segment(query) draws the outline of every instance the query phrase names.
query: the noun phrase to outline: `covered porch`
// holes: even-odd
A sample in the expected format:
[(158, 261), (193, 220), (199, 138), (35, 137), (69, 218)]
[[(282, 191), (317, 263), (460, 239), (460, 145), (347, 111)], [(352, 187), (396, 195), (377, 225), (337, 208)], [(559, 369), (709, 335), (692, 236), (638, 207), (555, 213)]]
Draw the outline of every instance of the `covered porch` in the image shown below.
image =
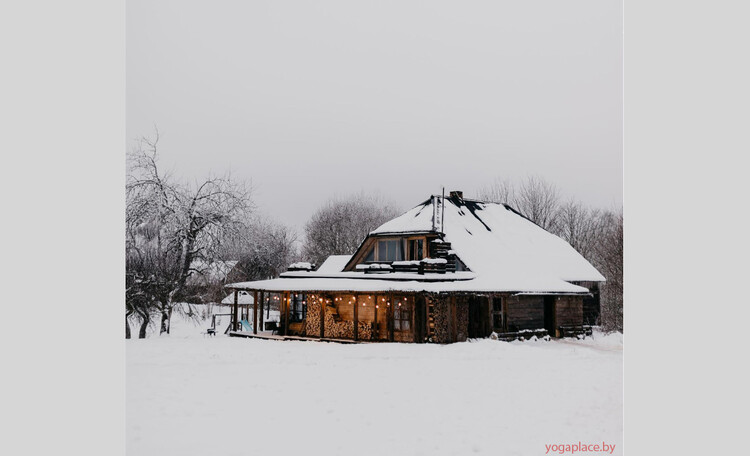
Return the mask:
[[(236, 288), (232, 290), (235, 297), (232, 322), (229, 334), (236, 337), (248, 337), (278, 340), (320, 340), (338, 342), (390, 341), (395, 342), (423, 342), (433, 334), (435, 325), (427, 321), (427, 306), (430, 299), (419, 293), (397, 293), (334, 291), (300, 291)], [(278, 297), (280, 321), (276, 331), (265, 331), (263, 317), (269, 294)], [(239, 300), (239, 293), (244, 291), (253, 293), (253, 305), (243, 313)]]

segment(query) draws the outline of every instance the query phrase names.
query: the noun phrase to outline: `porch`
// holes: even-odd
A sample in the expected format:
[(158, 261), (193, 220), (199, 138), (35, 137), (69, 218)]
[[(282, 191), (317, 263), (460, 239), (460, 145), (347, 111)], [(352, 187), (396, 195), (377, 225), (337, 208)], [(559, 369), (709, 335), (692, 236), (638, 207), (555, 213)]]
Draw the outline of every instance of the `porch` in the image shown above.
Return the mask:
[(231, 337), (235, 337), (252, 338), (270, 340), (279, 340), (286, 341), (284, 340), (305, 341), (317, 341), (349, 344), (366, 343), (371, 343), (368, 341), (357, 341), (349, 339), (326, 338), (314, 337), (283, 335), (271, 334), (267, 332), (259, 333), (256, 334), (248, 331), (231, 331), (227, 334)]

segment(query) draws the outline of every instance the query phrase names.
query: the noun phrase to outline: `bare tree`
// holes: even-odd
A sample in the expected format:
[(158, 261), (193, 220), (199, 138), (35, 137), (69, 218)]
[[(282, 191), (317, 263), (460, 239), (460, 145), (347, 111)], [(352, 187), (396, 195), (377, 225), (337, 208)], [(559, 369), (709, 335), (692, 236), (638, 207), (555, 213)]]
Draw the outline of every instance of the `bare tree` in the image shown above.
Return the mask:
[(543, 228), (548, 230), (554, 225), (559, 203), (559, 190), (555, 185), (538, 177), (531, 176), (522, 182), (515, 194), (513, 200), (513, 206), (525, 216)]
[(591, 260), (593, 255), (593, 251), (596, 247), (596, 243), (602, 235), (606, 224), (606, 218), (602, 210), (589, 208), (576, 200), (571, 199), (560, 205), (550, 231), (557, 235), (566, 241), (584, 257)]
[(319, 266), (329, 255), (353, 254), (370, 232), (382, 224), (399, 214), (399, 209), (392, 203), (377, 195), (361, 193), (346, 199), (333, 199), (318, 209), (307, 223), (305, 227), (306, 242), (303, 251), (303, 257)]
[(149, 284), (139, 288), (139, 293), (150, 293), (150, 303), (161, 315), (160, 333), (168, 332), (174, 303), (184, 291), (187, 279), (192, 272), (191, 266), (196, 259), (213, 260), (224, 239), (233, 233), (245, 230), (252, 206), (250, 189), (242, 183), (234, 181), (229, 175), (221, 177), (209, 176), (204, 181), (180, 182), (161, 172), (158, 165), (158, 131), (155, 139), (142, 138), (135, 150), (128, 155), (128, 167), (126, 189), (126, 254), (129, 259), (127, 272), (134, 277), (134, 283)]
[(543, 228), (549, 230), (554, 226), (560, 199), (559, 190), (555, 185), (539, 177), (530, 176), (517, 185), (509, 180), (497, 179), (490, 185), (480, 189), (479, 193), (480, 199), (487, 201), (508, 204), (529, 219)]
[(282, 272), (293, 262), (300, 257), (296, 247), (297, 237), (296, 232), (285, 225), (268, 220), (262, 217), (257, 217), (252, 223), (247, 235), (234, 239), (231, 245), (226, 248), (225, 257), (237, 259), (238, 263), (231, 273), (227, 281), (234, 282), (238, 281), (261, 280), (277, 277)]
[(622, 212), (615, 213), (608, 211), (601, 214), (600, 231), (592, 253), (592, 263), (600, 270), (607, 280), (601, 288), (601, 327), (608, 331), (618, 330), (623, 332), (623, 307), (624, 303), (623, 296), (624, 287), (623, 274), (624, 221)]
[(506, 179), (497, 178), (492, 183), (479, 189), (478, 196), (480, 200), (511, 205), (514, 203), (515, 191), (515, 186), (510, 180)]

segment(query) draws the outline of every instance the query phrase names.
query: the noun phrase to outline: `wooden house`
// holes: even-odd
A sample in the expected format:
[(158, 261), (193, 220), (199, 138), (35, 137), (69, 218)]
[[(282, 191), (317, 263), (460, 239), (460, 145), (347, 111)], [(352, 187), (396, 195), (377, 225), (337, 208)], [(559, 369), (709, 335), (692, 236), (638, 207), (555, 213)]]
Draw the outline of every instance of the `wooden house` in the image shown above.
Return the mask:
[(474, 338), (496, 337), (506, 339), (548, 335), (558, 337), (585, 331), (585, 324), (596, 318), (598, 311), (598, 284), (605, 278), (565, 241), (541, 228), (507, 205), (465, 199), (458, 190), (447, 197), (434, 196), (371, 232), (352, 256), (332, 256), (315, 271), (310, 264), (299, 263), (276, 279), (226, 285), (236, 294), (240, 291), (253, 292), (257, 299), (258, 294), (271, 293), (281, 297), (281, 336), (360, 341), (380, 341), (449, 343)]

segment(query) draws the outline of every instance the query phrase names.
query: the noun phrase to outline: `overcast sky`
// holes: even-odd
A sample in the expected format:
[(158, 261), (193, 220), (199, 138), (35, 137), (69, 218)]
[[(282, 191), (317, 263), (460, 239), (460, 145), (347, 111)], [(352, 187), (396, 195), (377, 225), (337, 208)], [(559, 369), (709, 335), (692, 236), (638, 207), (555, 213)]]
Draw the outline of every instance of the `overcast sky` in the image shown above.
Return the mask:
[(408, 209), (442, 188), (462, 190), (469, 197), (496, 178), (518, 179), (534, 173), (556, 183), (566, 195), (593, 205), (609, 208), (622, 205), (622, 4), (613, 0), (451, 1), (302, 1), (181, 1), (127, 0), (127, 134), (130, 139), (153, 133), (154, 124), (160, 130), (162, 162), (185, 178), (230, 170), (235, 178), (252, 179), (257, 204), (273, 219), (301, 228), (316, 207), (332, 196), (377, 191)]

